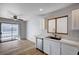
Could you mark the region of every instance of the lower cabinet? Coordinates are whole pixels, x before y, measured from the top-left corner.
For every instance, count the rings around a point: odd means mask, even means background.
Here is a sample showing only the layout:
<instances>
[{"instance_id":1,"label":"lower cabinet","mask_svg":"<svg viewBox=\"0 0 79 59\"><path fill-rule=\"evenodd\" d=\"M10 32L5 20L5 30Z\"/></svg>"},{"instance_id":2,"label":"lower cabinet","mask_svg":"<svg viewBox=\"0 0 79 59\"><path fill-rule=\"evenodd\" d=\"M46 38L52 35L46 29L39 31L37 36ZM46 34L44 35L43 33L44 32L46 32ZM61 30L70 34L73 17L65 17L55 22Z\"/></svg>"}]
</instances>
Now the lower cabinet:
<instances>
[{"instance_id":1,"label":"lower cabinet","mask_svg":"<svg viewBox=\"0 0 79 59\"><path fill-rule=\"evenodd\" d=\"M78 49L75 47L65 44L62 43L61 46L61 54L64 55L77 55L78 53Z\"/></svg>"},{"instance_id":2,"label":"lower cabinet","mask_svg":"<svg viewBox=\"0 0 79 59\"><path fill-rule=\"evenodd\" d=\"M57 43L57 41L53 41L53 38L52 40L47 38L45 40L44 38L43 47L43 51L49 55L77 55L78 54L79 56L79 49L75 47L68 44L62 43L58 41Z\"/></svg>"},{"instance_id":3,"label":"lower cabinet","mask_svg":"<svg viewBox=\"0 0 79 59\"><path fill-rule=\"evenodd\" d=\"M43 46L43 50L46 54L50 54L50 40L46 38L45 40L44 38Z\"/></svg>"},{"instance_id":4,"label":"lower cabinet","mask_svg":"<svg viewBox=\"0 0 79 59\"><path fill-rule=\"evenodd\" d=\"M50 55L60 55L60 43L58 42L51 41L50 44Z\"/></svg>"},{"instance_id":5,"label":"lower cabinet","mask_svg":"<svg viewBox=\"0 0 79 59\"><path fill-rule=\"evenodd\" d=\"M60 43L52 41L53 40L48 39L44 39L43 51L49 55L60 55Z\"/></svg>"}]
</instances>

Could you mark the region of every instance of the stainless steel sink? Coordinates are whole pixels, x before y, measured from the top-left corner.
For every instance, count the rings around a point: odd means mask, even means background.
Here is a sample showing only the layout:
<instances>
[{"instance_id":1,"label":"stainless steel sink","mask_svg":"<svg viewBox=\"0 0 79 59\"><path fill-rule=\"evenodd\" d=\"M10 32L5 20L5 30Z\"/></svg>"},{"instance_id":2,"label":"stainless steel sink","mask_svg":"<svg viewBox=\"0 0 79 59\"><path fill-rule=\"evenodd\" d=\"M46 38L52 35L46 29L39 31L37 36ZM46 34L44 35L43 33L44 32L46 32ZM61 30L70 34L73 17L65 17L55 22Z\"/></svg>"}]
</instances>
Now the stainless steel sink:
<instances>
[{"instance_id":1,"label":"stainless steel sink","mask_svg":"<svg viewBox=\"0 0 79 59\"><path fill-rule=\"evenodd\" d=\"M62 39L58 37L48 36L49 37L45 37L48 38L57 40L61 40Z\"/></svg>"}]
</instances>

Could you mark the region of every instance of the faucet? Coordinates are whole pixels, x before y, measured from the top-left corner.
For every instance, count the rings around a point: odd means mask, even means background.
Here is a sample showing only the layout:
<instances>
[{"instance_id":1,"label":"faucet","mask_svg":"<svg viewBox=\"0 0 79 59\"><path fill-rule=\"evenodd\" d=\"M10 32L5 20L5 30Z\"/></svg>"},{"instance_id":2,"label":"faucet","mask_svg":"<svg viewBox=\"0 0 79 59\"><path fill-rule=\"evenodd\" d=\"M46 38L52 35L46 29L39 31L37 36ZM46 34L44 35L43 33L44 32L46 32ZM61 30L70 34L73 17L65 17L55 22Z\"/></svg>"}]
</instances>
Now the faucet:
<instances>
[{"instance_id":1,"label":"faucet","mask_svg":"<svg viewBox=\"0 0 79 59\"><path fill-rule=\"evenodd\" d=\"M55 33L52 33L56 38L57 34Z\"/></svg>"},{"instance_id":2,"label":"faucet","mask_svg":"<svg viewBox=\"0 0 79 59\"><path fill-rule=\"evenodd\" d=\"M57 34L57 33L53 33L54 36L58 38L60 38L62 37Z\"/></svg>"}]
</instances>

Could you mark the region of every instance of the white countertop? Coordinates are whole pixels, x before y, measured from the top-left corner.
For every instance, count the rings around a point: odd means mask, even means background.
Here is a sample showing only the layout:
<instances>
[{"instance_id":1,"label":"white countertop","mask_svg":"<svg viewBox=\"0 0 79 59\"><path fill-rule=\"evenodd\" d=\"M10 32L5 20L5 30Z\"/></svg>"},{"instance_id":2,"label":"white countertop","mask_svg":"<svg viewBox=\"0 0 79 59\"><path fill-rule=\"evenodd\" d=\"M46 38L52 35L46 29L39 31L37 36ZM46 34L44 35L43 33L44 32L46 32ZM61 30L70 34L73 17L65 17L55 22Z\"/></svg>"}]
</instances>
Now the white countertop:
<instances>
[{"instance_id":1,"label":"white countertop","mask_svg":"<svg viewBox=\"0 0 79 59\"><path fill-rule=\"evenodd\" d=\"M56 40L48 38L49 40L62 43L73 46L79 48L79 42L70 40L68 39L63 38L60 40Z\"/></svg>"},{"instance_id":2,"label":"white countertop","mask_svg":"<svg viewBox=\"0 0 79 59\"><path fill-rule=\"evenodd\" d=\"M79 41L75 41L65 38L60 39L62 40L56 40L48 38L52 41L58 42L66 44L76 47L78 47L79 49ZM36 36L37 37L44 38L48 36L53 36L51 35L41 35L43 34Z\"/></svg>"},{"instance_id":3,"label":"white countertop","mask_svg":"<svg viewBox=\"0 0 79 59\"><path fill-rule=\"evenodd\" d=\"M78 47L79 49L79 42L66 39L61 39L60 42L63 43L76 47Z\"/></svg>"}]
</instances>

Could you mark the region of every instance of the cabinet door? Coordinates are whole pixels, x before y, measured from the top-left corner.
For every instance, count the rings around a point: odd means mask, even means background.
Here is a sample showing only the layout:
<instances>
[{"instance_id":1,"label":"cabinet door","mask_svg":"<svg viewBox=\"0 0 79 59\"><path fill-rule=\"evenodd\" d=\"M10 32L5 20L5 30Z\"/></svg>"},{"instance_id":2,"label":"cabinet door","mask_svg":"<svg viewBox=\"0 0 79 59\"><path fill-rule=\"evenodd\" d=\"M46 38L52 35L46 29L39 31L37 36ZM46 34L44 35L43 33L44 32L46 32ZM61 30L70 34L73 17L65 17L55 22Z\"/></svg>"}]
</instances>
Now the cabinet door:
<instances>
[{"instance_id":1,"label":"cabinet door","mask_svg":"<svg viewBox=\"0 0 79 59\"><path fill-rule=\"evenodd\" d=\"M72 29L75 30L79 30L79 9L75 10L73 10L72 13Z\"/></svg>"},{"instance_id":2,"label":"cabinet door","mask_svg":"<svg viewBox=\"0 0 79 59\"><path fill-rule=\"evenodd\" d=\"M50 54L50 43L49 39L47 40L48 39L44 39L44 42L43 49L45 53Z\"/></svg>"},{"instance_id":3,"label":"cabinet door","mask_svg":"<svg viewBox=\"0 0 79 59\"><path fill-rule=\"evenodd\" d=\"M50 55L60 55L60 43L58 42L51 41L50 45L51 43L50 47L51 45L50 50Z\"/></svg>"},{"instance_id":4,"label":"cabinet door","mask_svg":"<svg viewBox=\"0 0 79 59\"><path fill-rule=\"evenodd\" d=\"M64 55L77 55L78 51L78 49L69 45L63 44L61 46L61 54Z\"/></svg>"}]
</instances>

